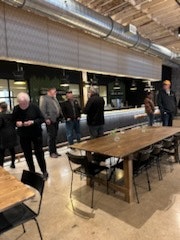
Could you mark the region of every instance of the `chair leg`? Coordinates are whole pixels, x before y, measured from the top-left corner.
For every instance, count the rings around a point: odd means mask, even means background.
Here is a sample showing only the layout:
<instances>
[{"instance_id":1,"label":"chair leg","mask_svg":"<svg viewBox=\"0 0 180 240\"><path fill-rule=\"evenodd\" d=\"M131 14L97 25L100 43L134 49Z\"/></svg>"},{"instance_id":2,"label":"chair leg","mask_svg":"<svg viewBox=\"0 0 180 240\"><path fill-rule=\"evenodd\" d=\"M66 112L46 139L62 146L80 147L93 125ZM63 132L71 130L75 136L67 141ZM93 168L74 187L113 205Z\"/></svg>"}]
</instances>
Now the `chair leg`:
<instances>
[{"instance_id":1,"label":"chair leg","mask_svg":"<svg viewBox=\"0 0 180 240\"><path fill-rule=\"evenodd\" d=\"M26 232L24 224L22 224L24 234Z\"/></svg>"},{"instance_id":2,"label":"chair leg","mask_svg":"<svg viewBox=\"0 0 180 240\"><path fill-rule=\"evenodd\" d=\"M150 192L151 191L151 187L150 183L149 176L148 172L147 167L145 168L146 174L148 184L148 188Z\"/></svg>"},{"instance_id":3,"label":"chair leg","mask_svg":"<svg viewBox=\"0 0 180 240\"><path fill-rule=\"evenodd\" d=\"M42 234L40 228L39 224L36 218L34 218L34 222L35 221L39 232L40 238L42 240L43 240Z\"/></svg>"},{"instance_id":4,"label":"chair leg","mask_svg":"<svg viewBox=\"0 0 180 240\"><path fill-rule=\"evenodd\" d=\"M140 203L139 200L137 189L137 187L135 181L135 177L133 175L133 184L135 189L135 193L138 205Z\"/></svg>"},{"instance_id":5,"label":"chair leg","mask_svg":"<svg viewBox=\"0 0 180 240\"><path fill-rule=\"evenodd\" d=\"M91 208L93 208L94 198L94 179L91 179L91 182L92 186L91 184L92 190L92 197L91 204Z\"/></svg>"},{"instance_id":6,"label":"chair leg","mask_svg":"<svg viewBox=\"0 0 180 240\"><path fill-rule=\"evenodd\" d=\"M106 175L107 187L107 194L109 194L109 188L108 175L108 170L106 170Z\"/></svg>"},{"instance_id":7,"label":"chair leg","mask_svg":"<svg viewBox=\"0 0 180 240\"><path fill-rule=\"evenodd\" d=\"M161 168L159 158L157 158L156 161L157 169L159 180L163 180Z\"/></svg>"},{"instance_id":8,"label":"chair leg","mask_svg":"<svg viewBox=\"0 0 180 240\"><path fill-rule=\"evenodd\" d=\"M72 191L73 179L73 171L72 173L71 180L70 193L70 199L72 196Z\"/></svg>"}]
</instances>

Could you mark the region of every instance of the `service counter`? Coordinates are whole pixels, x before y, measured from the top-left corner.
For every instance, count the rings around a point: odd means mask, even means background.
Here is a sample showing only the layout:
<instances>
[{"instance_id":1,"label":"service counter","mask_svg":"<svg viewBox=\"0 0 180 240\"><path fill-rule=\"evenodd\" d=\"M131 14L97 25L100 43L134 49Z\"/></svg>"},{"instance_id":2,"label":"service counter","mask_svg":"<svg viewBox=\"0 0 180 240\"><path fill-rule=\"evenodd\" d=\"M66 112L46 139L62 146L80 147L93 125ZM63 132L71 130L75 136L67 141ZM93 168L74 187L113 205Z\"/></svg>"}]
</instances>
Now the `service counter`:
<instances>
[{"instance_id":1,"label":"service counter","mask_svg":"<svg viewBox=\"0 0 180 240\"><path fill-rule=\"evenodd\" d=\"M105 123L104 128L105 132L116 129L126 127L144 122L147 122L147 116L143 114L145 113L144 108L131 108L133 109L117 110L105 111ZM62 143L67 141L66 136L65 123L59 123L59 128L57 140L57 143ZM82 114L80 122L81 128L81 136L82 138L87 137L89 136L88 125L87 127L86 119L86 115ZM43 129L43 146L47 146L47 134L45 125L44 123L42 127ZM142 117L135 117L137 116L144 116Z\"/></svg>"},{"instance_id":2,"label":"service counter","mask_svg":"<svg viewBox=\"0 0 180 240\"><path fill-rule=\"evenodd\" d=\"M115 129L124 128L128 128L128 126L132 126L137 124L146 123L147 121L147 116L146 116L144 108L132 108L130 109L105 111L105 120L104 131L107 132ZM62 145L67 144L66 133L65 122L61 123L60 121L59 125L59 129L57 139L57 144ZM86 119L86 115L82 114L80 122L81 130L81 135L82 139L85 138L89 137L89 133L87 124ZM48 139L47 132L45 124L42 124L43 134L43 147L47 147L48 143ZM20 145L16 147L16 153L20 153L22 152L20 146Z\"/></svg>"}]
</instances>

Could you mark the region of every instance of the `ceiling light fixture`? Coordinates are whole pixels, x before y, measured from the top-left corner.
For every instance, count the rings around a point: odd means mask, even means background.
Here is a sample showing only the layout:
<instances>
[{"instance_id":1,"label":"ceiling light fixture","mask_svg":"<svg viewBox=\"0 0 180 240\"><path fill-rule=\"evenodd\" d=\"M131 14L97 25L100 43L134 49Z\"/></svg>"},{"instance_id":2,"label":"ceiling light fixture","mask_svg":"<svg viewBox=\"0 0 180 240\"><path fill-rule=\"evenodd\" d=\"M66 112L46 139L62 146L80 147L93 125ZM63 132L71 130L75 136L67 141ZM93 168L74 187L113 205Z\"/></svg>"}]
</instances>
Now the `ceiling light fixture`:
<instances>
[{"instance_id":1,"label":"ceiling light fixture","mask_svg":"<svg viewBox=\"0 0 180 240\"><path fill-rule=\"evenodd\" d=\"M137 86L135 81L133 79L130 89L132 91L136 91L137 90Z\"/></svg>"},{"instance_id":2,"label":"ceiling light fixture","mask_svg":"<svg viewBox=\"0 0 180 240\"><path fill-rule=\"evenodd\" d=\"M26 81L24 79L24 71L22 65L21 67L19 63L17 63L17 70L15 71L13 71L14 80L14 84L17 85L25 85L26 83Z\"/></svg>"},{"instance_id":3,"label":"ceiling light fixture","mask_svg":"<svg viewBox=\"0 0 180 240\"><path fill-rule=\"evenodd\" d=\"M60 86L63 87L69 87L69 76L66 76L65 70L63 68L63 72L61 73L63 73L61 78L60 79Z\"/></svg>"},{"instance_id":4,"label":"ceiling light fixture","mask_svg":"<svg viewBox=\"0 0 180 240\"><path fill-rule=\"evenodd\" d=\"M113 85L113 90L120 90L121 87L120 86L119 80L117 79L115 79L114 86Z\"/></svg>"}]
</instances>

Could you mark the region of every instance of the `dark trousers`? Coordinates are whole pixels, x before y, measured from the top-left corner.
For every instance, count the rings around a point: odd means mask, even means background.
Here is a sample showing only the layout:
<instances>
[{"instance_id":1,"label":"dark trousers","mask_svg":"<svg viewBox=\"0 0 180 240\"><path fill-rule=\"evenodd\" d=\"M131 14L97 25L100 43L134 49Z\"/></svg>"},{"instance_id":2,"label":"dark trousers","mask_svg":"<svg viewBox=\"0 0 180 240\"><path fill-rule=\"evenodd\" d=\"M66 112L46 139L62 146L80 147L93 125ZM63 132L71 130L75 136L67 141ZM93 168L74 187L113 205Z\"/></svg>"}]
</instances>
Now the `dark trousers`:
<instances>
[{"instance_id":1,"label":"dark trousers","mask_svg":"<svg viewBox=\"0 0 180 240\"><path fill-rule=\"evenodd\" d=\"M153 113L149 113L148 115L147 113L148 119L148 125L151 126L153 125L154 121L154 114Z\"/></svg>"},{"instance_id":2,"label":"dark trousers","mask_svg":"<svg viewBox=\"0 0 180 240\"><path fill-rule=\"evenodd\" d=\"M171 113L162 113L161 118L162 116L162 122L163 126L172 126L173 120L174 115Z\"/></svg>"},{"instance_id":3,"label":"dark trousers","mask_svg":"<svg viewBox=\"0 0 180 240\"><path fill-rule=\"evenodd\" d=\"M3 166L4 162L5 152L6 149L0 149L0 166L4 167ZM15 149L13 148L8 148L9 151L11 155L11 159L13 165L15 161Z\"/></svg>"},{"instance_id":4,"label":"dark trousers","mask_svg":"<svg viewBox=\"0 0 180 240\"><path fill-rule=\"evenodd\" d=\"M90 137L93 139L94 138L100 137L103 136L104 132L104 125L99 125L97 126L89 126Z\"/></svg>"},{"instance_id":5,"label":"dark trousers","mask_svg":"<svg viewBox=\"0 0 180 240\"><path fill-rule=\"evenodd\" d=\"M58 122L54 122L56 123L51 123L50 125L46 125L47 129L48 136L49 140L48 138L49 149L50 155L54 153L57 153L56 146L56 142L58 130Z\"/></svg>"},{"instance_id":6,"label":"dark trousers","mask_svg":"<svg viewBox=\"0 0 180 240\"><path fill-rule=\"evenodd\" d=\"M24 153L24 154L28 167L31 172L35 172L35 168L33 160L32 145L33 143L34 148L34 152L39 166L43 174L44 173L46 172L46 163L44 157L44 153L42 147L42 136L37 136L39 137L20 137L20 141L22 149Z\"/></svg>"},{"instance_id":7,"label":"dark trousers","mask_svg":"<svg viewBox=\"0 0 180 240\"><path fill-rule=\"evenodd\" d=\"M73 138L74 140L73 135L75 131L77 141L80 142L81 137L80 130L80 121L76 119L72 120L66 121L66 132L68 143L71 145L74 143Z\"/></svg>"}]
</instances>

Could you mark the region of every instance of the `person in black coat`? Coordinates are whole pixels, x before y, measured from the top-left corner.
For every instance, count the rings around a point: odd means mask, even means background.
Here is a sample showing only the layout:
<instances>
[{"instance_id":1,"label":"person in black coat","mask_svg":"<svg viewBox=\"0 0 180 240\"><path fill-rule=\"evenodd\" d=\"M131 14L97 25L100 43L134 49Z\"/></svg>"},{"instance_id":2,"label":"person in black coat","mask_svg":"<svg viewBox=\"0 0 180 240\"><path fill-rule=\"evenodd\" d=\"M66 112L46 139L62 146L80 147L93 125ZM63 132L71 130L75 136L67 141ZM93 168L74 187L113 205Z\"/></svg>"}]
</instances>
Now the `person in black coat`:
<instances>
[{"instance_id":1,"label":"person in black coat","mask_svg":"<svg viewBox=\"0 0 180 240\"><path fill-rule=\"evenodd\" d=\"M71 146L74 142L73 137L74 131L76 135L77 142L80 142L81 138L80 129L80 122L81 112L81 108L78 101L75 98L74 100L73 94L71 90L70 90L66 92L66 95L67 101L64 101L61 105L63 115L66 121L66 133L68 142Z\"/></svg>"},{"instance_id":2,"label":"person in black coat","mask_svg":"<svg viewBox=\"0 0 180 240\"><path fill-rule=\"evenodd\" d=\"M15 168L15 150L14 148L17 144L17 136L14 123L13 122L11 113L7 111L7 106L6 102L1 102L0 105L0 166L3 166L5 154L5 150L8 149L11 155L11 163L10 167L13 168Z\"/></svg>"},{"instance_id":3,"label":"person in black coat","mask_svg":"<svg viewBox=\"0 0 180 240\"><path fill-rule=\"evenodd\" d=\"M174 115L176 114L177 110L177 103L175 94L171 89L171 83L169 80L165 80L164 82L163 80L163 88L159 91L157 101L161 114L161 115L163 126L172 126Z\"/></svg>"},{"instance_id":4,"label":"person in black coat","mask_svg":"<svg viewBox=\"0 0 180 240\"><path fill-rule=\"evenodd\" d=\"M84 113L87 114L87 123L88 125L91 138L95 138L98 137L103 136L104 132L104 107L105 103L103 97L100 97L96 89L92 87L91 87L89 91L89 98L86 105L84 109Z\"/></svg>"},{"instance_id":5,"label":"person in black coat","mask_svg":"<svg viewBox=\"0 0 180 240\"><path fill-rule=\"evenodd\" d=\"M46 168L46 163L44 157L44 153L42 147L42 130L41 125L44 121L44 118L38 106L34 105L35 104L30 103L30 99L28 94L26 93L19 93L17 97L18 105L14 107L13 114L13 118L15 122L18 129L18 134L20 138L20 142L28 167L31 172L35 172L35 168L33 160L32 149L32 143L34 146L34 150L37 161L41 170L43 174L43 178L46 180L48 178L48 174Z\"/></svg>"}]
</instances>

